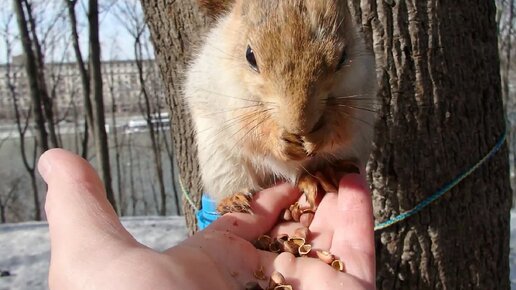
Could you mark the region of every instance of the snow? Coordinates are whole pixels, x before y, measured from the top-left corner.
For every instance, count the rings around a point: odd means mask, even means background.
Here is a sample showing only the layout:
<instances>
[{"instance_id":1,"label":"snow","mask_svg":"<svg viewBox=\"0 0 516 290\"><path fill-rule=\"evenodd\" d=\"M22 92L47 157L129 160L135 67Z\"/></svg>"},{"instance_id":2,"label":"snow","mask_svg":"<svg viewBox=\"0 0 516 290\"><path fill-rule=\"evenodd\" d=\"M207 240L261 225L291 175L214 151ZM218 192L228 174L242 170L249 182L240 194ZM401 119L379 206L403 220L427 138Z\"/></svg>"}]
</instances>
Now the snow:
<instances>
[{"instance_id":1,"label":"snow","mask_svg":"<svg viewBox=\"0 0 516 290\"><path fill-rule=\"evenodd\" d=\"M46 222L30 222L26 223L0 225L0 271L9 271L12 276L0 277L0 290L29 290L48 289L47 281L50 253L48 226ZM125 218L121 221L127 229L139 242L157 250L164 250L178 243L187 237L186 227L183 217L169 217L165 218L151 217L143 218Z\"/></svg>"},{"instance_id":2,"label":"snow","mask_svg":"<svg viewBox=\"0 0 516 290\"><path fill-rule=\"evenodd\" d=\"M0 225L0 271L9 271L12 276L0 277L0 290L29 290L47 289L47 278L50 253L49 244L48 225L43 222L31 222L27 223ZM163 250L175 245L187 237L185 223L183 217L169 217L165 218L151 217L144 217L140 218L123 218L122 223L137 240L146 245L157 250ZM510 273L511 289L516 290L516 210L512 210L511 215L511 222L510 261L511 269Z\"/></svg>"}]
</instances>

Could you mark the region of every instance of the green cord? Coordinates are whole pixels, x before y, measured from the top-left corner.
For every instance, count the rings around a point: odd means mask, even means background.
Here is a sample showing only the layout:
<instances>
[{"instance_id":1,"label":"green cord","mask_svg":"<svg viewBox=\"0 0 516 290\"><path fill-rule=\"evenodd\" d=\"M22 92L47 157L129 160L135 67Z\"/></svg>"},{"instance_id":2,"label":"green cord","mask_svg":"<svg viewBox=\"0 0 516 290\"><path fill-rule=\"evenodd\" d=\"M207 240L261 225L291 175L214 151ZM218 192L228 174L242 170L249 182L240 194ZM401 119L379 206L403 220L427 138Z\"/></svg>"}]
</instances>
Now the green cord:
<instances>
[{"instance_id":1,"label":"green cord","mask_svg":"<svg viewBox=\"0 0 516 290\"><path fill-rule=\"evenodd\" d=\"M384 229L404 220L416 214L441 197L448 192L463 180L470 175L483 164L495 155L501 148L507 138L508 132L506 128L499 140L491 150L480 160L476 164L466 171L459 175L450 182L446 184L435 193L429 197L418 203L415 207L388 220L377 224L374 227L374 231L378 231ZM189 193L184 186L181 177L178 178L184 196L193 209L197 212L200 210L195 204L191 198Z\"/></svg>"},{"instance_id":2,"label":"green cord","mask_svg":"<svg viewBox=\"0 0 516 290\"><path fill-rule=\"evenodd\" d=\"M182 179L179 175L179 178L178 178L181 189L183 193L183 195L187 200L191 207L197 212L199 211L199 210L193 201L190 196L189 191L187 191L183 184Z\"/></svg>"},{"instance_id":3,"label":"green cord","mask_svg":"<svg viewBox=\"0 0 516 290\"><path fill-rule=\"evenodd\" d=\"M448 192L463 180L470 175L479 167L492 157L500 150L506 139L508 133L506 128L499 140L491 150L484 157L468 170L459 175L450 182L446 184L435 193L422 201L410 210L400 214L384 222L375 225L374 231L378 231L386 228L391 226L412 216L419 212L430 204L438 199Z\"/></svg>"}]
</instances>

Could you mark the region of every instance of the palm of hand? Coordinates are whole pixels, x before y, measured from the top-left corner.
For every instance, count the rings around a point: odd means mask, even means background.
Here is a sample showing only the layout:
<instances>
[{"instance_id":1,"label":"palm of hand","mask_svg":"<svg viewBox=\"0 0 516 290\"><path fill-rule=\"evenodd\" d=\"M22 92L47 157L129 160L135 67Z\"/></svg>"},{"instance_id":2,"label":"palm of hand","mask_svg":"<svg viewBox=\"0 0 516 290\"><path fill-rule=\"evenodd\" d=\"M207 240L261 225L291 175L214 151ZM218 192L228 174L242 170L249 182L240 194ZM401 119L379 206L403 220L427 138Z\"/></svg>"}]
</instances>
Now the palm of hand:
<instances>
[{"instance_id":1,"label":"palm of hand","mask_svg":"<svg viewBox=\"0 0 516 290\"><path fill-rule=\"evenodd\" d=\"M345 273L337 271L315 258L296 258L288 253L276 254L257 250L250 242L264 233L291 233L301 225L293 223L277 223L278 214L298 197L294 190L285 184L258 193L252 205L254 214L232 214L223 216L207 229L162 253L154 251L137 242L123 227L105 197L101 181L88 163L74 155L61 150L52 150L40 159L40 172L49 186L46 207L51 239L51 263L49 281L50 289L229 289L242 290L245 283L256 280L252 273L261 268L268 275L278 270L296 290L317 289L374 289L374 250L372 233L373 223L370 197L362 182L357 180L357 176L345 177L341 183L339 195L332 193L325 195L311 225L311 243L315 249L328 250L345 262Z\"/></svg>"},{"instance_id":2,"label":"palm of hand","mask_svg":"<svg viewBox=\"0 0 516 290\"><path fill-rule=\"evenodd\" d=\"M203 251L217 265L224 265L224 270L232 279L234 289L241 289L246 282L257 280L253 273L262 268L267 277L274 271L278 271L287 277L287 281L293 285L295 289L363 289L374 288L374 269L375 265L372 232L373 225L371 204L369 196L362 194L366 191L362 182L357 182L357 176L346 177L341 188L348 195L339 197L336 193L327 193L320 204L310 228L310 242L314 249L328 251L345 261L345 273L338 272L316 258L296 258L289 253L278 254L257 250L250 242L273 226L270 235L291 234L302 224L294 222L284 222L274 225L280 210L292 202L296 195L285 186L267 190L277 192L263 192L258 195L252 206L255 215L237 214L226 215L214 225L182 245ZM275 204L274 208L265 211L264 205ZM267 280L260 283L267 286Z\"/></svg>"}]
</instances>

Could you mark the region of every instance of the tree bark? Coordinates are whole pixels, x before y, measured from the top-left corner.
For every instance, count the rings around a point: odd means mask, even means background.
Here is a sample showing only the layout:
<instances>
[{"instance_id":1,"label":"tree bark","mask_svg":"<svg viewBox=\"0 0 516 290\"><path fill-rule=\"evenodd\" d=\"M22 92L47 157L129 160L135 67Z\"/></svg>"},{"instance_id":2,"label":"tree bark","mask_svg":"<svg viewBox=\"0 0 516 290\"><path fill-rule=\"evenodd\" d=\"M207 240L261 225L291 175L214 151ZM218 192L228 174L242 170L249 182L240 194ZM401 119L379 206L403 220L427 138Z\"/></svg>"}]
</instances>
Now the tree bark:
<instances>
[{"instance_id":1,"label":"tree bark","mask_svg":"<svg viewBox=\"0 0 516 290\"><path fill-rule=\"evenodd\" d=\"M171 114L171 133L174 141L175 155L178 161L179 174L185 189L195 204L196 208L192 207L183 196L183 209L190 234L194 233L197 228L195 216L196 209L200 206L201 185L194 139L194 134L190 116L180 93L183 72L196 44L200 41L203 34L207 29L208 19L200 12L195 0L150 0L141 1L150 30L163 80L166 87L169 107Z\"/></svg>"},{"instance_id":2,"label":"tree bark","mask_svg":"<svg viewBox=\"0 0 516 290\"><path fill-rule=\"evenodd\" d=\"M395 1L395 7L388 5L392 1L352 0L350 6L356 21L361 24L376 55L382 109L376 128L375 147L369 167L377 221L383 221L412 208L460 173L469 169L490 151L506 129L501 94L494 1ZM377 287L381 289L509 289L509 212L511 204L507 149L505 145L499 153L442 198L412 218L377 233Z\"/></svg>"},{"instance_id":3,"label":"tree bark","mask_svg":"<svg viewBox=\"0 0 516 290\"><path fill-rule=\"evenodd\" d=\"M117 210L116 201L113 193L110 166L108 142L108 137L105 128L105 113L104 108L101 69L101 61L99 35L98 0L89 0L89 10L88 15L90 34L89 45L90 43L90 62L91 74L90 83L93 94L93 107L94 125L97 160L99 166L100 174L103 180L105 186L107 197L116 212Z\"/></svg>"}]
</instances>

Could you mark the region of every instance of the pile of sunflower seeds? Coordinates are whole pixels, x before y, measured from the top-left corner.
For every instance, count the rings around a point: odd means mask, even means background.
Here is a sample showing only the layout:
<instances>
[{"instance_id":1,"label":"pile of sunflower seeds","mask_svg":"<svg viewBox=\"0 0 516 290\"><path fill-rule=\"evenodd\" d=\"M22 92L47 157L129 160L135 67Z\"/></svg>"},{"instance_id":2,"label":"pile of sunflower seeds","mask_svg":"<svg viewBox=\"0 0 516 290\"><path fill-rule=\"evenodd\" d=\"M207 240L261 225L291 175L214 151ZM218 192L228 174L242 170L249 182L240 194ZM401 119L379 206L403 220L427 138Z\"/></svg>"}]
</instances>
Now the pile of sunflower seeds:
<instances>
[{"instance_id":1,"label":"pile of sunflower seeds","mask_svg":"<svg viewBox=\"0 0 516 290\"><path fill-rule=\"evenodd\" d=\"M253 242L254 245L257 249L277 253L288 252L292 254L296 257L307 257L312 251L312 245L306 242L310 234L308 227L302 227L295 230L294 234L291 236L284 234L278 236L274 238L268 235L263 235ZM292 286L285 283L285 279L282 274L278 272L274 272L270 277L268 287L263 289L258 282L250 282L246 284L245 290L293 290ZM343 262L328 251L315 251L316 256L322 261L338 271L342 272L345 270ZM259 280L265 281L268 279L263 272L263 268L261 268L254 273L254 277Z\"/></svg>"}]
</instances>

